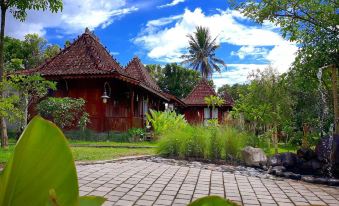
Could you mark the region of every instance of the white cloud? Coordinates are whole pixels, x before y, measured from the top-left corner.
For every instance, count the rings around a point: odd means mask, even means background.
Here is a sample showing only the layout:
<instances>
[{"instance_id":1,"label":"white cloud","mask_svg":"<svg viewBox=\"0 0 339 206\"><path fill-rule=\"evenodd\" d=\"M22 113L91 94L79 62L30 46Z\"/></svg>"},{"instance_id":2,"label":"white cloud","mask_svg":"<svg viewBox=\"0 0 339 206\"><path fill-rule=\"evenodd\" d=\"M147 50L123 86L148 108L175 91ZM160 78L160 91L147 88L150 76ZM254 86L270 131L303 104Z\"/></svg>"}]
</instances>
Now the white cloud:
<instances>
[{"instance_id":1,"label":"white cloud","mask_svg":"<svg viewBox=\"0 0 339 206\"><path fill-rule=\"evenodd\" d=\"M25 22L20 22L12 17L12 15L8 12L7 18L6 35L12 36L18 38L23 38L24 35L28 33L37 33L43 36L46 32L46 29L51 28L55 28L60 30L60 33L75 34L83 31L87 26L91 29L99 27L105 28L115 20L127 14L139 10L135 7L128 7L125 0L117 0L113 1L101 0L63 0L64 6L63 11L58 13L52 13L48 11L29 11Z\"/></svg>"},{"instance_id":2,"label":"white cloud","mask_svg":"<svg viewBox=\"0 0 339 206\"><path fill-rule=\"evenodd\" d=\"M185 2L185 0L174 0L170 3L159 6L157 7L160 8L171 7L177 5L177 4Z\"/></svg>"},{"instance_id":3,"label":"white cloud","mask_svg":"<svg viewBox=\"0 0 339 206\"><path fill-rule=\"evenodd\" d=\"M231 52L229 55L235 55L239 57L239 63L247 57L257 60L269 62L275 68L280 72L284 72L288 70L291 62L293 62L297 48L296 44L283 39L279 33L278 27L267 21L263 26L250 26L242 22L249 19L245 17L239 12L234 10L218 10L218 13L211 15L205 15L199 7L192 11L187 8L182 15L163 18L150 21L137 37L133 39L134 43L143 47L147 52L148 57L160 62L164 63L181 61L180 56L187 51L186 49L188 45L187 34L194 32L196 26L204 26L209 28L212 36L218 36L217 41L222 44L225 43L233 45L240 46L240 50ZM238 82L244 76L243 71L248 71L240 67L235 67L235 70L242 70L237 73L233 72L232 75L240 75L239 79L233 78L226 81ZM226 57L219 56L221 59ZM247 67L253 67L252 64ZM263 66L260 63L259 67Z\"/></svg>"},{"instance_id":4,"label":"white cloud","mask_svg":"<svg viewBox=\"0 0 339 206\"><path fill-rule=\"evenodd\" d=\"M262 71L263 70L269 66L268 64L228 64L227 66L227 70L220 73L217 72L213 73L213 80L217 88L218 88L225 84L243 83L247 83L248 81L247 76L253 71L258 70Z\"/></svg>"},{"instance_id":5,"label":"white cloud","mask_svg":"<svg viewBox=\"0 0 339 206\"><path fill-rule=\"evenodd\" d=\"M266 57L268 53L268 49L260 47L248 46L243 46L237 51L232 51L231 54L233 56L237 56L240 58L238 59L243 59L248 56L253 56L251 57L259 59L266 58Z\"/></svg>"}]
</instances>

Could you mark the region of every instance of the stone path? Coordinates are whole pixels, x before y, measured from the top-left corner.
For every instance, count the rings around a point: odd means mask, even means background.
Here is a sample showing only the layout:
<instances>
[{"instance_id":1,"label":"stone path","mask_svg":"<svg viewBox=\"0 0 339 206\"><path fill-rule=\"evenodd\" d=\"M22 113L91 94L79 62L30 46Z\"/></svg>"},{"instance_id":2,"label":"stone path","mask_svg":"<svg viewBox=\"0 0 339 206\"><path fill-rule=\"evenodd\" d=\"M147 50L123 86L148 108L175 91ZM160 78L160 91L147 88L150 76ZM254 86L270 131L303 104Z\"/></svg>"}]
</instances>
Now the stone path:
<instances>
[{"instance_id":1,"label":"stone path","mask_svg":"<svg viewBox=\"0 0 339 206\"><path fill-rule=\"evenodd\" d=\"M230 199L244 205L281 205L285 206L292 205L328 205L339 206L339 188L312 184L291 180L278 181L278 180L263 179L241 175L235 175L230 173L214 171L203 169L192 168L184 166L175 166L162 163L148 162L144 160L130 160L111 163L100 164L82 165L77 166L80 188L80 195L90 195L103 196L107 198L104 206L115 205L127 206L130 205L185 205L197 198L208 195L216 195Z\"/></svg>"}]
</instances>

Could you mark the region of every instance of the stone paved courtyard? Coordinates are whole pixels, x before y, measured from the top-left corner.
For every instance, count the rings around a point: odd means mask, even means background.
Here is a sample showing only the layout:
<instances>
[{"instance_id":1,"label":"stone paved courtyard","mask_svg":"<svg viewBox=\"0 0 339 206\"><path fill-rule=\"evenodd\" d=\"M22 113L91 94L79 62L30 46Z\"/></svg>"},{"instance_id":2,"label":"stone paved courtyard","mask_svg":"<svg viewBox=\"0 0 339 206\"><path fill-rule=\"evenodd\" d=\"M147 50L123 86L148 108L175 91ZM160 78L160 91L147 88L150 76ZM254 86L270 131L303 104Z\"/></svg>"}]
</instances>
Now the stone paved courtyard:
<instances>
[{"instance_id":1,"label":"stone paved courtyard","mask_svg":"<svg viewBox=\"0 0 339 206\"><path fill-rule=\"evenodd\" d=\"M230 199L244 205L328 205L339 206L339 188L313 184L290 180L278 181L280 180L263 179L241 175L235 175L230 173L214 171L203 169L192 168L184 166L176 166L162 163L148 162L144 160L129 160L111 163L83 165L77 165L80 188L80 195L90 195L103 196L107 198L104 206L115 205L120 205L124 206L133 205L185 205L197 198L208 195L216 195Z\"/></svg>"}]
</instances>

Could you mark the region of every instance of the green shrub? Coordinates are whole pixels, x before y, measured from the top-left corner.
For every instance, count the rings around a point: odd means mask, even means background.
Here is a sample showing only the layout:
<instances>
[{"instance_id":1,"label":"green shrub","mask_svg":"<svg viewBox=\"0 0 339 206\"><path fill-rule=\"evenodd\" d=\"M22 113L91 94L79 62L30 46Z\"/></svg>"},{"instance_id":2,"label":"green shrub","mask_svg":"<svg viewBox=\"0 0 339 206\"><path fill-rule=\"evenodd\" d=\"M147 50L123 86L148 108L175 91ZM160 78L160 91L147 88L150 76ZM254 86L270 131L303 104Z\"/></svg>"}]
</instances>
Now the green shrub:
<instances>
[{"instance_id":1,"label":"green shrub","mask_svg":"<svg viewBox=\"0 0 339 206\"><path fill-rule=\"evenodd\" d=\"M162 112L160 111L150 110L150 112L146 114L147 120L147 124L151 125L156 135L159 135L166 131L171 129L172 127L179 128L177 129L187 126L187 122L184 117L185 116L175 113L177 112L172 111L168 111Z\"/></svg>"},{"instance_id":2,"label":"green shrub","mask_svg":"<svg viewBox=\"0 0 339 206\"><path fill-rule=\"evenodd\" d=\"M228 160L236 160L240 158L240 150L247 145L248 139L250 139L250 135L244 132L239 132L237 129L229 127L199 126L194 126L188 125L181 128L168 130L162 133L159 141L158 154L169 157L190 158L190 157L217 160L223 159Z\"/></svg>"},{"instance_id":3,"label":"green shrub","mask_svg":"<svg viewBox=\"0 0 339 206\"><path fill-rule=\"evenodd\" d=\"M140 141L145 135L145 130L141 128L130 128L127 132L130 137L129 141L133 142Z\"/></svg>"},{"instance_id":4,"label":"green shrub","mask_svg":"<svg viewBox=\"0 0 339 206\"><path fill-rule=\"evenodd\" d=\"M85 111L85 100L66 97L67 98L60 98L50 97L44 100L43 100L37 105L37 109L40 115L45 118L51 120L63 129L68 128L80 127L80 128L84 129L89 121L89 115Z\"/></svg>"}]
</instances>

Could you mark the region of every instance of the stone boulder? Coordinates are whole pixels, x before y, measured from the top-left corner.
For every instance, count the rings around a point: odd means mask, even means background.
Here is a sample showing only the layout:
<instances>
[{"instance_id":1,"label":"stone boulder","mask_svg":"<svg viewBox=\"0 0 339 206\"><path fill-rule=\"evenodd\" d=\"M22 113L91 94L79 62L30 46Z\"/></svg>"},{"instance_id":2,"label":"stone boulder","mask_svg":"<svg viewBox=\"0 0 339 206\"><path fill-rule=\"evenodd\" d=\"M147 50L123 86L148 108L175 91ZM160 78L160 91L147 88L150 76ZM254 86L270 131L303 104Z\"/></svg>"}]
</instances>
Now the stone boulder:
<instances>
[{"instance_id":1,"label":"stone boulder","mask_svg":"<svg viewBox=\"0 0 339 206\"><path fill-rule=\"evenodd\" d=\"M298 157L295 153L287 152L286 153L282 153L271 156L268 160L268 166L283 166L288 169L290 168L294 168L298 166L299 161Z\"/></svg>"},{"instance_id":2,"label":"stone boulder","mask_svg":"<svg viewBox=\"0 0 339 206\"><path fill-rule=\"evenodd\" d=\"M297 150L297 154L298 158L302 159L306 161L308 161L316 158L317 155L316 155L315 151L311 150L313 149L307 148L302 148Z\"/></svg>"},{"instance_id":3,"label":"stone boulder","mask_svg":"<svg viewBox=\"0 0 339 206\"><path fill-rule=\"evenodd\" d=\"M243 148L241 152L242 156L244 161L247 166L258 167L260 167L266 165L267 161L267 157L263 150L259 148L255 148L248 146L244 148Z\"/></svg>"}]
</instances>

